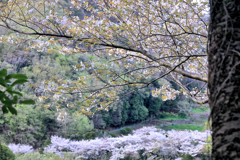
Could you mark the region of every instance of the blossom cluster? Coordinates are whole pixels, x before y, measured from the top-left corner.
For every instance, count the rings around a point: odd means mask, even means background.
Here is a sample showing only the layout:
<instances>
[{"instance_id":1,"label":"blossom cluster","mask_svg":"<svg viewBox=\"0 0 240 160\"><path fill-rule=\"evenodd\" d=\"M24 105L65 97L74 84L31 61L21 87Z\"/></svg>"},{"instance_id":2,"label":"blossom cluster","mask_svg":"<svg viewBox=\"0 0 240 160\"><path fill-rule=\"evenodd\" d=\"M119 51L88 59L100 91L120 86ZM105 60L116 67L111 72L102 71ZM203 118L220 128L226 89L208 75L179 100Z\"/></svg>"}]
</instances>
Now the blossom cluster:
<instances>
[{"instance_id":1,"label":"blossom cluster","mask_svg":"<svg viewBox=\"0 0 240 160\"><path fill-rule=\"evenodd\" d=\"M53 152L58 154L62 152L60 151L67 150L73 152L79 156L79 158L89 159L90 158L98 158L111 152L111 160L114 160L130 156L133 157L138 155L139 151L144 151L141 156L147 155L154 156L168 156L173 158L177 158L182 154L189 154L195 156L201 152L206 142L207 137L211 134L209 131L200 132L198 131L178 131L174 130L168 131L161 130L154 127L143 127L143 128L133 131L133 134L127 136L123 136L115 138L109 137L102 138L98 138L91 140L72 141L56 136L52 136L51 139L52 144L43 149L46 152Z\"/></svg>"},{"instance_id":2,"label":"blossom cluster","mask_svg":"<svg viewBox=\"0 0 240 160\"><path fill-rule=\"evenodd\" d=\"M11 149L9 150L12 150L14 154L21 153L28 153L33 151L33 147L29 145L19 144L15 144L11 143L7 146Z\"/></svg>"}]
</instances>

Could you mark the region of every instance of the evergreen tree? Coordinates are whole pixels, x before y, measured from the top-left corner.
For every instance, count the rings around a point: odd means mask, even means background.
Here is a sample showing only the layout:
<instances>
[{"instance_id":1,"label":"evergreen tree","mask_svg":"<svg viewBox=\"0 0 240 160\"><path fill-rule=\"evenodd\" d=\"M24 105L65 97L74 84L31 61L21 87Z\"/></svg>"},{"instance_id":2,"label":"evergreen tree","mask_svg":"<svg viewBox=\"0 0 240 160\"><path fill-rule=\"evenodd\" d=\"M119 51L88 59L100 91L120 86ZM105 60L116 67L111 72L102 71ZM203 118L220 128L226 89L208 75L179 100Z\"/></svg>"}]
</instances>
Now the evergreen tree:
<instances>
[{"instance_id":1,"label":"evergreen tree","mask_svg":"<svg viewBox=\"0 0 240 160\"><path fill-rule=\"evenodd\" d=\"M129 121L132 122L140 121L145 119L148 115L148 109L145 107L143 102L144 102L142 98L139 93L134 93L131 98L129 103L130 103L131 106L129 108L130 112Z\"/></svg>"},{"instance_id":2,"label":"evergreen tree","mask_svg":"<svg viewBox=\"0 0 240 160\"><path fill-rule=\"evenodd\" d=\"M149 97L147 107L150 115L154 115L156 116L158 112L159 112L161 107L163 104L162 100L158 97L154 97L150 96L150 99Z\"/></svg>"}]
</instances>

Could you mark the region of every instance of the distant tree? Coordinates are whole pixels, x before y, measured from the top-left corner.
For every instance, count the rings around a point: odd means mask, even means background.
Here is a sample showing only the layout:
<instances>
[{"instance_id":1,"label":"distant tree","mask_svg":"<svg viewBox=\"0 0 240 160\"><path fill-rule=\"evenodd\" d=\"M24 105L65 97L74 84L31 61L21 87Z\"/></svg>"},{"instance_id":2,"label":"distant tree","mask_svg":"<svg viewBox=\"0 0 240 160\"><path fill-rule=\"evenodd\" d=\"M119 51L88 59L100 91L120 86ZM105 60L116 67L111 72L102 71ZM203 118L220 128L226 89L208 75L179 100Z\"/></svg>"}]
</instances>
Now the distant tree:
<instances>
[{"instance_id":1,"label":"distant tree","mask_svg":"<svg viewBox=\"0 0 240 160\"><path fill-rule=\"evenodd\" d=\"M161 107L163 104L162 100L158 97L153 97L151 95L148 101L147 107L150 115L154 115L156 116L158 112L159 112Z\"/></svg>"},{"instance_id":2,"label":"distant tree","mask_svg":"<svg viewBox=\"0 0 240 160\"><path fill-rule=\"evenodd\" d=\"M125 122L127 122L129 114L129 111L130 105L128 101L124 99L123 101L122 114L121 112L122 116L121 124L125 124Z\"/></svg>"},{"instance_id":3,"label":"distant tree","mask_svg":"<svg viewBox=\"0 0 240 160\"><path fill-rule=\"evenodd\" d=\"M130 104L129 111L130 112L128 120L131 122L140 121L144 120L148 115L148 109L144 106L143 101L143 100L140 95L139 93L134 93L131 98L129 104Z\"/></svg>"}]
</instances>

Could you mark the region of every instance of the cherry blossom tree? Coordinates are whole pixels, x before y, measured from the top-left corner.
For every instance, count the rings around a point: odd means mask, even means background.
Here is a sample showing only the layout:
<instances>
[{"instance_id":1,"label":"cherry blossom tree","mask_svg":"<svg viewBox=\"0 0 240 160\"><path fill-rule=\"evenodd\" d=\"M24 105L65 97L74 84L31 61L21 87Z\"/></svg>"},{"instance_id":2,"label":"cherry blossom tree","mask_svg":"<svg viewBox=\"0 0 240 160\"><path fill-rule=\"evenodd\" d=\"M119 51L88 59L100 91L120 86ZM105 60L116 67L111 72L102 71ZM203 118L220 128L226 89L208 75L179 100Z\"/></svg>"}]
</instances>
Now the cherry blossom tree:
<instances>
[{"instance_id":1,"label":"cherry blossom tree","mask_svg":"<svg viewBox=\"0 0 240 160\"><path fill-rule=\"evenodd\" d=\"M33 152L33 147L29 145L19 144L15 144L11 143L7 146L13 151L14 154L20 153L24 154L28 153Z\"/></svg>"},{"instance_id":2,"label":"cherry blossom tree","mask_svg":"<svg viewBox=\"0 0 240 160\"><path fill-rule=\"evenodd\" d=\"M6 5L2 4L1 13L1 26L5 27L17 33L35 37L35 40L30 40L31 48L35 48L39 51L54 52L57 48L50 48L53 44L58 45L58 49L61 54L89 53L98 58L94 60L89 64L82 63L75 66L75 70L86 69L93 69L92 77L99 82L98 86L90 87L85 82L87 77L79 77L79 81L76 82L77 86L73 88L68 86L56 86L55 84L64 82L60 80L52 80L45 83L45 85L52 84L46 89L49 91L58 90L56 97L66 90L79 93L92 92L84 97L89 100L88 104L93 107L95 102L96 97L104 97L109 96L108 101L113 101L118 97L114 90L108 90L111 88L121 88L128 85L136 87L139 89L149 86L150 84L167 75L182 88L179 92L166 85L158 90L153 90L153 95L157 95L162 94L162 100L173 99L178 95L182 93L188 96L194 101L198 103L207 103L206 90L204 94L201 90L206 89L204 83L202 87L190 90L181 83L181 79L185 77L207 82L207 64L206 53L208 18L208 2L204 1L199 2L183 1L137 1L133 0L117 1L71 1L72 12L63 6L61 1L27 1L12 0ZM7 41L18 44L26 40L23 36L12 35L7 37L2 37L2 41ZM73 16L75 10L81 9L91 13L83 18L79 16ZM104 64L99 64L97 59L103 59L108 63ZM99 102L105 109L109 104Z\"/></svg>"},{"instance_id":3,"label":"cherry blossom tree","mask_svg":"<svg viewBox=\"0 0 240 160\"><path fill-rule=\"evenodd\" d=\"M167 131L161 130L154 127L143 127L143 128L133 131L134 134L115 138L107 137L103 138L99 138L92 140L72 141L56 136L51 136L51 144L44 149L44 152L51 152L56 153L61 155L63 150L68 150L74 152L79 158L88 159L90 158L97 159L105 155L110 154L110 159L115 160L120 158L144 156L155 158L156 157L175 158L179 157L183 154L189 154L195 157L196 155L200 154L204 154L204 148L206 144L206 140L210 133L209 131L202 132L196 131L175 131L177 130ZM139 151L143 151L142 155L139 155Z\"/></svg>"}]
</instances>

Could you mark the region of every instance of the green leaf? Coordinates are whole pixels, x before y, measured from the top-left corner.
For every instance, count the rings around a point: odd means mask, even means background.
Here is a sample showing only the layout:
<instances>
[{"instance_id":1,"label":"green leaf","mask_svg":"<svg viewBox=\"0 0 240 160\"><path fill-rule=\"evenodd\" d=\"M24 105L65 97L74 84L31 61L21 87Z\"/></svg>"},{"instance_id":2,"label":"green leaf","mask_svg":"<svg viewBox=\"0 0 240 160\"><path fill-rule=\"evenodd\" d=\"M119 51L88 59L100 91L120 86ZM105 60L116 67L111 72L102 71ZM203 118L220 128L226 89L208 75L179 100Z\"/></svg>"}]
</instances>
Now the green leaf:
<instances>
[{"instance_id":1,"label":"green leaf","mask_svg":"<svg viewBox=\"0 0 240 160\"><path fill-rule=\"evenodd\" d=\"M11 113L17 115L17 111L14 107L10 106L9 105L8 109Z\"/></svg>"},{"instance_id":2,"label":"green leaf","mask_svg":"<svg viewBox=\"0 0 240 160\"><path fill-rule=\"evenodd\" d=\"M13 99L17 104L18 98L18 96L16 94L13 98Z\"/></svg>"},{"instance_id":3,"label":"green leaf","mask_svg":"<svg viewBox=\"0 0 240 160\"><path fill-rule=\"evenodd\" d=\"M0 79L0 86L1 84L4 88L6 86L5 81L1 76Z\"/></svg>"},{"instance_id":4,"label":"green leaf","mask_svg":"<svg viewBox=\"0 0 240 160\"><path fill-rule=\"evenodd\" d=\"M21 84L29 81L24 79L20 79L15 81L14 81L12 85L13 86L15 86L17 84Z\"/></svg>"},{"instance_id":5,"label":"green leaf","mask_svg":"<svg viewBox=\"0 0 240 160\"><path fill-rule=\"evenodd\" d=\"M12 91L13 86L6 86L7 91Z\"/></svg>"},{"instance_id":6,"label":"green leaf","mask_svg":"<svg viewBox=\"0 0 240 160\"><path fill-rule=\"evenodd\" d=\"M20 101L20 104L35 104L35 101L33 100L23 100L25 101Z\"/></svg>"},{"instance_id":7,"label":"green leaf","mask_svg":"<svg viewBox=\"0 0 240 160\"><path fill-rule=\"evenodd\" d=\"M2 91L0 94L0 101L3 103L6 96Z\"/></svg>"},{"instance_id":8,"label":"green leaf","mask_svg":"<svg viewBox=\"0 0 240 160\"><path fill-rule=\"evenodd\" d=\"M6 80L10 80L8 79L15 78L13 77L17 74L10 74L6 76L5 79Z\"/></svg>"},{"instance_id":9,"label":"green leaf","mask_svg":"<svg viewBox=\"0 0 240 160\"><path fill-rule=\"evenodd\" d=\"M7 90L8 93L12 95L14 94L18 95L22 97L23 96L22 93L15 91L13 91Z\"/></svg>"},{"instance_id":10,"label":"green leaf","mask_svg":"<svg viewBox=\"0 0 240 160\"><path fill-rule=\"evenodd\" d=\"M18 80L23 79L28 79L28 77L24 74L16 74L12 77L15 79L20 79Z\"/></svg>"},{"instance_id":11,"label":"green leaf","mask_svg":"<svg viewBox=\"0 0 240 160\"><path fill-rule=\"evenodd\" d=\"M2 109L3 113L8 113L8 110L5 104L3 107L2 105Z\"/></svg>"},{"instance_id":12,"label":"green leaf","mask_svg":"<svg viewBox=\"0 0 240 160\"><path fill-rule=\"evenodd\" d=\"M6 105L9 106L11 106L14 102L14 101L10 99L6 96L5 98L6 100L2 102Z\"/></svg>"},{"instance_id":13,"label":"green leaf","mask_svg":"<svg viewBox=\"0 0 240 160\"><path fill-rule=\"evenodd\" d=\"M7 70L6 69L2 69L1 71L0 69L0 77L4 77L7 76Z\"/></svg>"}]
</instances>

